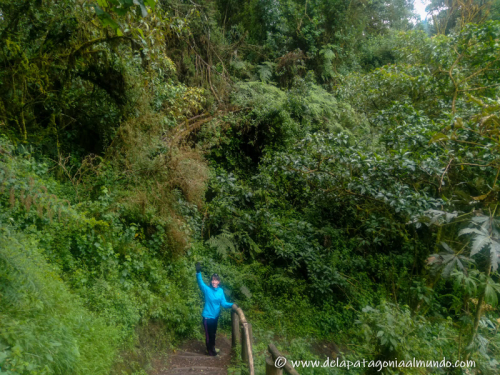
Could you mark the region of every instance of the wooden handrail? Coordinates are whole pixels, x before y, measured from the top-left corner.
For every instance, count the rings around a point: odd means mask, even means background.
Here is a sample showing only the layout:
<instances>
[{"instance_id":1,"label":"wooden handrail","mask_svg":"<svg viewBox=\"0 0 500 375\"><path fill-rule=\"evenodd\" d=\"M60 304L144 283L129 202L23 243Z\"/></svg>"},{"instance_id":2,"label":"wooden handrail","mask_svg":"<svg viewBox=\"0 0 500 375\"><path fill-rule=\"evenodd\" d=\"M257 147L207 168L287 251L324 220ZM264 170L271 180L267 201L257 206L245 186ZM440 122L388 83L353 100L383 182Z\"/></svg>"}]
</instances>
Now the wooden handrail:
<instances>
[{"instance_id":1,"label":"wooden handrail","mask_svg":"<svg viewBox=\"0 0 500 375\"><path fill-rule=\"evenodd\" d=\"M231 316L232 320L232 345L233 347L237 345L238 341L240 341L240 332L239 327L241 323L241 333L241 338L242 352L241 350L242 359L248 363L249 371L250 375L255 375L254 364L252 349L252 341L251 324L247 322L247 321L241 308L237 307L233 307Z\"/></svg>"},{"instance_id":2,"label":"wooden handrail","mask_svg":"<svg viewBox=\"0 0 500 375\"><path fill-rule=\"evenodd\" d=\"M247 322L244 314L241 308L237 307L233 307L231 312L232 328L232 347L234 348L241 340L241 355L243 361L247 362L249 369L249 375L255 375L254 362L252 350L252 335L251 324ZM288 375L300 375L272 343L267 347L272 357L272 361L266 360L266 375L282 374L283 369ZM275 362L278 357L282 357L286 362L282 368L278 368L275 366Z\"/></svg>"},{"instance_id":3,"label":"wooden handrail","mask_svg":"<svg viewBox=\"0 0 500 375\"><path fill-rule=\"evenodd\" d=\"M280 352L278 350L273 343L269 344L268 349L272 357L273 361L272 365L275 367L275 362L278 357L282 358L286 361L284 366L282 367L285 372L290 375L299 375L299 374Z\"/></svg>"}]
</instances>

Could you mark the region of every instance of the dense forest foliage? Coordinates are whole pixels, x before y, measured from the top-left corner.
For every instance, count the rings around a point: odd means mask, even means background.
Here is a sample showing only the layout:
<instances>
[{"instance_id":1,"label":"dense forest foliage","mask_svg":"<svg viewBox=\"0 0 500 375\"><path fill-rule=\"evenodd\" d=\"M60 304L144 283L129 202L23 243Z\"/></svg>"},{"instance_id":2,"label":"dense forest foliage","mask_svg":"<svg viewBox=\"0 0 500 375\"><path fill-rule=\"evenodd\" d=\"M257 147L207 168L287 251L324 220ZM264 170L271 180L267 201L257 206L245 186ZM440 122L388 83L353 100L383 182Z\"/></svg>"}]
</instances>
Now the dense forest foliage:
<instances>
[{"instance_id":1,"label":"dense forest foliage","mask_svg":"<svg viewBox=\"0 0 500 375\"><path fill-rule=\"evenodd\" d=\"M194 264L200 260L206 271L219 273L229 301L238 302L253 325L256 370L263 373L267 344L272 341L292 359L324 359L334 343L348 360L371 359L475 360L476 368L386 368L381 373L408 374L498 374L500 370L500 274L500 2L496 0L433 0L427 5L428 17L420 21L410 0L95 0L0 0L0 375L93 374L147 374L153 360L188 337L200 337L201 297L196 286ZM345 368L303 369L300 373L345 373ZM230 317L226 311L219 320L223 330L229 329ZM376 373L376 369L354 368L351 373ZM246 370L236 364L233 373Z\"/></svg>"}]
</instances>

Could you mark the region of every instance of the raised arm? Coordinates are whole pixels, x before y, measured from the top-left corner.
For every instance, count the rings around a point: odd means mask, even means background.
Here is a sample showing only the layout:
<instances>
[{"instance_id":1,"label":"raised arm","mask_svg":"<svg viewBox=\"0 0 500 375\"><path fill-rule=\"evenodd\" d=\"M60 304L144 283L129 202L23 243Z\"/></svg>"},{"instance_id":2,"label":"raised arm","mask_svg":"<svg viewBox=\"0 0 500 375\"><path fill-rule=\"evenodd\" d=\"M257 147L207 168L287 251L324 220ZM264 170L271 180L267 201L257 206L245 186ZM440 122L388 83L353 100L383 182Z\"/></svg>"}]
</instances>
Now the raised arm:
<instances>
[{"instance_id":1,"label":"raised arm","mask_svg":"<svg viewBox=\"0 0 500 375\"><path fill-rule=\"evenodd\" d=\"M203 281L201 273L201 267L199 261L196 265L196 272L197 282L201 291L205 294L208 288L204 282Z\"/></svg>"}]
</instances>

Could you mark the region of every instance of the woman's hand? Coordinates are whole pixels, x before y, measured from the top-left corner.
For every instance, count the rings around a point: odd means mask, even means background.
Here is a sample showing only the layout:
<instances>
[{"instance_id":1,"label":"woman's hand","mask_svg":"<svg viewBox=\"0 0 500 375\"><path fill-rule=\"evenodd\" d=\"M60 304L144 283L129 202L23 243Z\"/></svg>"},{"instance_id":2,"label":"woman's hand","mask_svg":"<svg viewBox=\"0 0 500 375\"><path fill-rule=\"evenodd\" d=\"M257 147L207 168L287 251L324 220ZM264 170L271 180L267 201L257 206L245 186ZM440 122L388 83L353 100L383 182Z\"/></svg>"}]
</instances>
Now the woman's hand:
<instances>
[{"instance_id":1,"label":"woman's hand","mask_svg":"<svg viewBox=\"0 0 500 375\"><path fill-rule=\"evenodd\" d=\"M197 273L201 272L201 266L200 262L197 262L196 265L196 271Z\"/></svg>"},{"instance_id":2,"label":"woman's hand","mask_svg":"<svg viewBox=\"0 0 500 375\"><path fill-rule=\"evenodd\" d=\"M232 308L232 309L236 311L236 310L238 307L236 303L233 303Z\"/></svg>"}]
</instances>

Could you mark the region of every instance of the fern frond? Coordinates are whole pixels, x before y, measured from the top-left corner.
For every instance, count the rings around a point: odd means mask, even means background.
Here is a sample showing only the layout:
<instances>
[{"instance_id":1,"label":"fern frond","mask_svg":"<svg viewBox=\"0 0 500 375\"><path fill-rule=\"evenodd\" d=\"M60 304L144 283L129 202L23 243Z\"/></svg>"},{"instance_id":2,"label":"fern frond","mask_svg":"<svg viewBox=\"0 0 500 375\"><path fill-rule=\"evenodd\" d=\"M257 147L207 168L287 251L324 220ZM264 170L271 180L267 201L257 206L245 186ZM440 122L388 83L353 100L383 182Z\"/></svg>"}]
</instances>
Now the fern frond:
<instances>
[{"instance_id":1,"label":"fern frond","mask_svg":"<svg viewBox=\"0 0 500 375\"><path fill-rule=\"evenodd\" d=\"M228 256L228 251L233 255L237 250L237 246L234 240L234 235L226 230L225 229L222 233L216 236L212 237L208 240L206 242L208 245L216 249L217 253L224 258Z\"/></svg>"}]
</instances>

